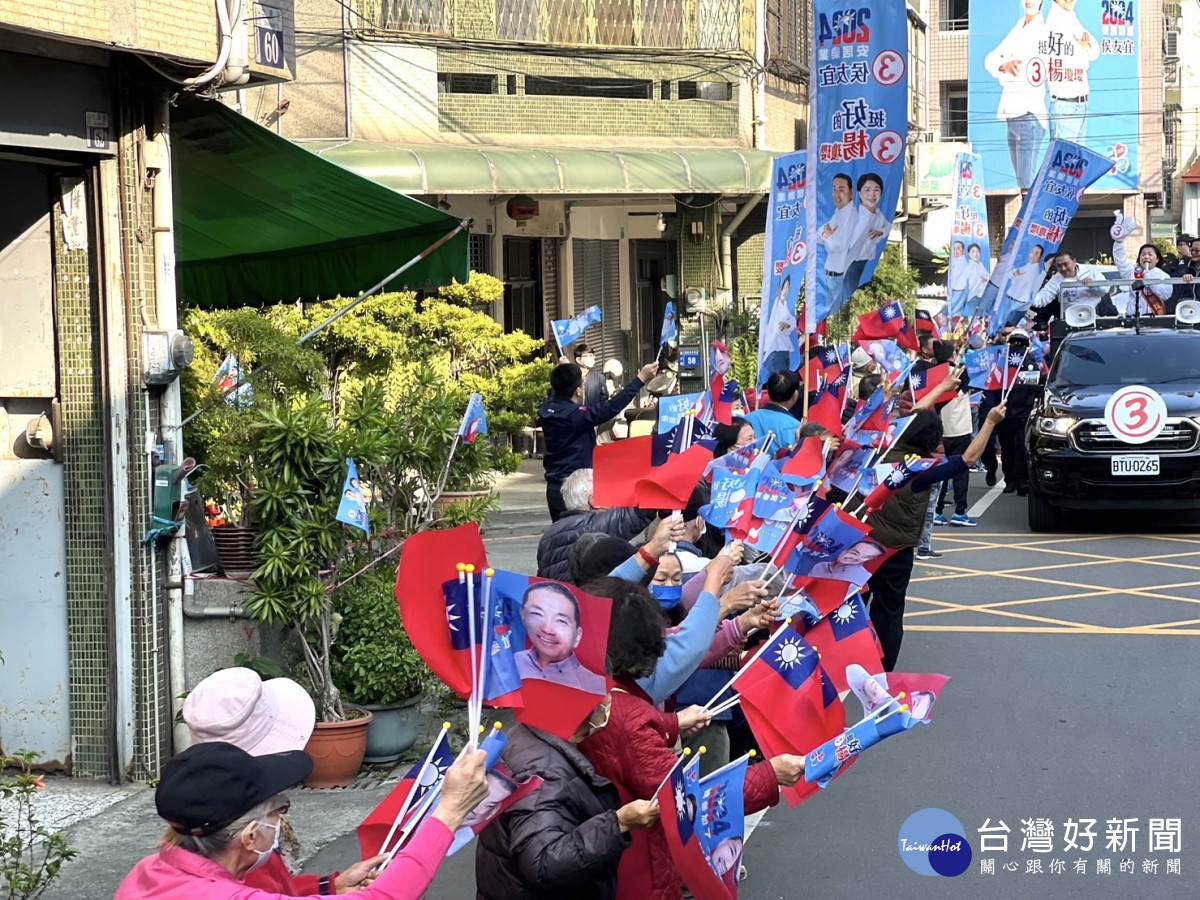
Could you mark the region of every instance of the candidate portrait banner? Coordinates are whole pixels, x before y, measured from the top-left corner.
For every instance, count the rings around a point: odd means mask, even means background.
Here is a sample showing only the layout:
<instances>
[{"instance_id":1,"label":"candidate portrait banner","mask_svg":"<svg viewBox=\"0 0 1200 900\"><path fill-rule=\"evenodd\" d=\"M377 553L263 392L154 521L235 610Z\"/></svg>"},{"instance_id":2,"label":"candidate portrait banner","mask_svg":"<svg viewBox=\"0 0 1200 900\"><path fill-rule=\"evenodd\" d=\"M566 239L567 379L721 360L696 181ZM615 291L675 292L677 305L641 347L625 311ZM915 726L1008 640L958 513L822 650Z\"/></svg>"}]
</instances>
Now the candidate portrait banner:
<instances>
[{"instance_id":1,"label":"candidate portrait banner","mask_svg":"<svg viewBox=\"0 0 1200 900\"><path fill-rule=\"evenodd\" d=\"M906 5L888 0L814 0L813 94L809 142L815 201L807 206L807 230L813 247L806 268L805 332L814 333L818 325L840 310L855 290L870 280L888 240L903 183L908 111L908 23Z\"/></svg>"},{"instance_id":2,"label":"candidate portrait banner","mask_svg":"<svg viewBox=\"0 0 1200 900\"><path fill-rule=\"evenodd\" d=\"M765 242L764 275L760 312L758 385L763 386L773 372L782 370L795 371L802 365L797 323L797 302L803 280L803 266L808 253L805 235L806 150L775 157L772 188L769 198Z\"/></svg>"},{"instance_id":3,"label":"candidate portrait banner","mask_svg":"<svg viewBox=\"0 0 1200 900\"><path fill-rule=\"evenodd\" d=\"M990 246L982 158L975 154L959 153L956 158L955 174L953 182L954 212L947 276L949 313L952 319L975 314L991 273Z\"/></svg>"},{"instance_id":4,"label":"candidate portrait banner","mask_svg":"<svg viewBox=\"0 0 1200 900\"><path fill-rule=\"evenodd\" d=\"M1112 164L1109 159L1072 142L1059 140L1051 144L1041 168L1005 241L1005 250L993 272L983 298L986 309L994 312L992 331L998 331L1009 318L1028 308L1041 282L1045 259L1056 253L1086 190L1103 178Z\"/></svg>"},{"instance_id":5,"label":"candidate portrait banner","mask_svg":"<svg viewBox=\"0 0 1200 900\"><path fill-rule=\"evenodd\" d=\"M999 0L995 3L972 3L969 8L968 135L973 150L985 159L987 186L994 191L1030 190L1047 145L1058 139L1073 141L1113 161L1098 183L1101 190L1137 190L1139 122L1141 103L1139 70L1141 61L1137 20L1141 0L1097 0L1078 4L1071 0L1043 0L1038 4L1021 0Z\"/></svg>"}]
</instances>

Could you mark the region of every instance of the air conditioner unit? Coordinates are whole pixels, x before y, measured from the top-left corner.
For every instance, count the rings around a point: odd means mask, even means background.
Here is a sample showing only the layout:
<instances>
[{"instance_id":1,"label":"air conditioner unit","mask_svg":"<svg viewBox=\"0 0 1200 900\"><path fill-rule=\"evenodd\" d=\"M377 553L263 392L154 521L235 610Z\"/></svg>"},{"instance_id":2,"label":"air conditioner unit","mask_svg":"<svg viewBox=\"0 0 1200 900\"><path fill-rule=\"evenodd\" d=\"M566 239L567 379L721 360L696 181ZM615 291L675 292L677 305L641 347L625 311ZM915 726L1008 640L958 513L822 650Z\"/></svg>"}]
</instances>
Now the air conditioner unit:
<instances>
[{"instance_id":1,"label":"air conditioner unit","mask_svg":"<svg viewBox=\"0 0 1200 900\"><path fill-rule=\"evenodd\" d=\"M1169 59L1178 59L1179 53L1178 54L1179 32L1175 30L1166 30L1164 38L1164 56Z\"/></svg>"}]
</instances>

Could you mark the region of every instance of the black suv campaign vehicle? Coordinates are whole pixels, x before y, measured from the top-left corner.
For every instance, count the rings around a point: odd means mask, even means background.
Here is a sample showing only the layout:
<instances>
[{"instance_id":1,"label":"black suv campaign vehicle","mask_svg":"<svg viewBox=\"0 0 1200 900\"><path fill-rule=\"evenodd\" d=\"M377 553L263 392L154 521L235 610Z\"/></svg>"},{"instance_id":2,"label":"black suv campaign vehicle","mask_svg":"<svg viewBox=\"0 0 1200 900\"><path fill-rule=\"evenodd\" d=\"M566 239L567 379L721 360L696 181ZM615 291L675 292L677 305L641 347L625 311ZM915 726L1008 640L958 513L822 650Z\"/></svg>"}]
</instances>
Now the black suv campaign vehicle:
<instances>
[{"instance_id":1,"label":"black suv campaign vehicle","mask_svg":"<svg viewBox=\"0 0 1200 900\"><path fill-rule=\"evenodd\" d=\"M1058 530L1070 512L1093 509L1200 509L1200 332L1172 317L1142 318L1137 327L1129 319L1100 320L1086 329L1071 331L1058 321L1052 331L1052 362L1042 395L1033 408L1025 431L1029 472L1028 525L1035 532ZM1137 390L1121 395L1134 426L1146 425L1143 438L1160 428L1151 440L1134 444L1113 433L1105 422L1106 406L1115 393L1132 386L1148 388L1165 402L1165 416L1150 393L1150 406Z\"/></svg>"}]
</instances>

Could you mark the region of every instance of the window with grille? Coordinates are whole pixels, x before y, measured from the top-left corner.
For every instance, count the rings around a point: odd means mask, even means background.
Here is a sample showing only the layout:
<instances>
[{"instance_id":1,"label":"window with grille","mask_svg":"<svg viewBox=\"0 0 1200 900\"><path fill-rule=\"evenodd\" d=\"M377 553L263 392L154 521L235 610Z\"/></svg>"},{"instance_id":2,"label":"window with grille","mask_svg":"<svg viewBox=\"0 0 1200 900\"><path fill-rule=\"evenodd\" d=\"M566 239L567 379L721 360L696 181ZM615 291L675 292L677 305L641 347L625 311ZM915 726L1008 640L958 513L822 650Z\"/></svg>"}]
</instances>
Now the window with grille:
<instances>
[{"instance_id":1,"label":"window with grille","mask_svg":"<svg viewBox=\"0 0 1200 900\"><path fill-rule=\"evenodd\" d=\"M968 137L968 104L967 83L962 81L943 82L941 97L941 138L945 141L966 141Z\"/></svg>"},{"instance_id":2,"label":"window with grille","mask_svg":"<svg viewBox=\"0 0 1200 900\"><path fill-rule=\"evenodd\" d=\"M378 27L384 30L389 30L448 35L450 31L449 0L381 0L376 4L370 5L374 16L367 14L367 18L376 22Z\"/></svg>"},{"instance_id":3,"label":"window with grille","mask_svg":"<svg viewBox=\"0 0 1200 900\"><path fill-rule=\"evenodd\" d=\"M469 267L471 271L491 274L491 258L492 236L485 234L470 234L469 239Z\"/></svg>"},{"instance_id":4,"label":"window with grille","mask_svg":"<svg viewBox=\"0 0 1200 900\"><path fill-rule=\"evenodd\" d=\"M488 94L493 95L498 93L498 76L485 74L463 73L438 73L438 93L465 94Z\"/></svg>"},{"instance_id":5,"label":"window with grille","mask_svg":"<svg viewBox=\"0 0 1200 900\"><path fill-rule=\"evenodd\" d=\"M941 0L939 11L939 30L944 31L963 31L968 29L969 7L969 0Z\"/></svg>"},{"instance_id":6,"label":"window with grille","mask_svg":"<svg viewBox=\"0 0 1200 900\"><path fill-rule=\"evenodd\" d=\"M802 74L808 71L811 54L811 0L766 0L766 20L768 67L781 74Z\"/></svg>"},{"instance_id":7,"label":"window with grille","mask_svg":"<svg viewBox=\"0 0 1200 900\"><path fill-rule=\"evenodd\" d=\"M568 96L615 99L651 99L653 82L647 80L614 78L546 77L527 75L525 85L525 96Z\"/></svg>"}]
</instances>

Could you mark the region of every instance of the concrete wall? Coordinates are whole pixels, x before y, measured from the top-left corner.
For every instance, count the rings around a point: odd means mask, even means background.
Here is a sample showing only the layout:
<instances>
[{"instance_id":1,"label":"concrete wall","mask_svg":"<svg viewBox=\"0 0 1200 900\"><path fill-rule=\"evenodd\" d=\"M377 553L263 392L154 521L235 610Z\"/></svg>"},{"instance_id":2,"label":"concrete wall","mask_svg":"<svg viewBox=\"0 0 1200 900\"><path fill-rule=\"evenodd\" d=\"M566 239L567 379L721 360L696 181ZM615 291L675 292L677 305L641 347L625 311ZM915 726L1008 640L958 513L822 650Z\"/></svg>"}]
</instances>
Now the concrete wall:
<instances>
[{"instance_id":1,"label":"concrete wall","mask_svg":"<svg viewBox=\"0 0 1200 900\"><path fill-rule=\"evenodd\" d=\"M17 0L0 0L0 27L20 30L132 52L142 52L201 62L216 61L218 49L218 30L214 0L173 0L169 5L157 0L117 0L113 3L94 0L60 0L54 3Z\"/></svg>"}]
</instances>

